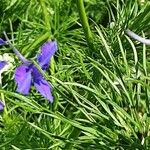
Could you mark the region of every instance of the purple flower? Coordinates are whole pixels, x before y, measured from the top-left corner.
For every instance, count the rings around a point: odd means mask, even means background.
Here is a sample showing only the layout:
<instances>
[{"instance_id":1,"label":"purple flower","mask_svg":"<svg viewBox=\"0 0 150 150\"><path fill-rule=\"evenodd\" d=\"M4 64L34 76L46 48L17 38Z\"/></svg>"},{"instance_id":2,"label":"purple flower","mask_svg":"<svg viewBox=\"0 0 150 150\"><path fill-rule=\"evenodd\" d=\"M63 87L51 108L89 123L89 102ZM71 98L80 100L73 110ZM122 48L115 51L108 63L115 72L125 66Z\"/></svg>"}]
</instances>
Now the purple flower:
<instances>
[{"instance_id":1,"label":"purple flower","mask_svg":"<svg viewBox=\"0 0 150 150\"><path fill-rule=\"evenodd\" d=\"M4 61L0 61L0 70L4 68L4 67L7 63ZM4 106L4 105L0 100L0 111L3 110Z\"/></svg>"},{"instance_id":2,"label":"purple flower","mask_svg":"<svg viewBox=\"0 0 150 150\"><path fill-rule=\"evenodd\" d=\"M0 111L4 109L4 105L0 100Z\"/></svg>"},{"instance_id":3,"label":"purple flower","mask_svg":"<svg viewBox=\"0 0 150 150\"><path fill-rule=\"evenodd\" d=\"M17 55L20 59L20 55L23 60L20 60L24 63L23 64L16 68L15 75L15 80L17 84L17 92L27 95L29 94L29 92L31 85L34 85L39 93L42 95L51 102L53 102L53 98L52 93L51 94L52 89L51 85L47 82L39 71L36 67L32 62L28 61L24 58L23 57L18 51L18 50L15 49L15 51L17 51ZM54 41L49 41L45 43L44 43L41 48L41 54L40 52L37 56L37 60L39 64L42 69L42 70L46 70L48 67L49 66L51 57L54 55L57 50L57 43ZM19 56L18 55L19 53Z\"/></svg>"},{"instance_id":4,"label":"purple flower","mask_svg":"<svg viewBox=\"0 0 150 150\"><path fill-rule=\"evenodd\" d=\"M39 71L36 67L32 62L28 60L23 56L21 54L11 43L8 38L5 32L4 32L7 42L6 42L1 39L0 40L0 45L4 45L7 44L12 48L14 52L17 56L22 62L23 64L16 68L15 73L15 80L17 84L17 92L21 93L25 95L28 95L32 84L33 85L34 85L38 92L51 102L53 102L53 98L52 93L51 94L52 89L51 85L47 82ZM50 63L51 58L55 53L57 50L57 45L56 41L49 41L45 43L44 43L41 48L41 52L37 55L37 60L41 68L41 69L45 71L48 67Z\"/></svg>"}]
</instances>

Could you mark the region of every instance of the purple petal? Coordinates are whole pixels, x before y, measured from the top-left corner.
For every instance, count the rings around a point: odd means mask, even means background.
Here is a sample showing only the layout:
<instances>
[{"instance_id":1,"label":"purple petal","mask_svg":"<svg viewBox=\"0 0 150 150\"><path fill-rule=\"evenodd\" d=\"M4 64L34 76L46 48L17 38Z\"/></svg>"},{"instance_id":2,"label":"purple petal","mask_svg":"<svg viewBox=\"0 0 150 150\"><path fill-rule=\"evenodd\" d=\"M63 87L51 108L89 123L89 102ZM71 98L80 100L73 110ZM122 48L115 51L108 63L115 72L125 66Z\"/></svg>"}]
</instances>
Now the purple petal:
<instances>
[{"instance_id":1,"label":"purple petal","mask_svg":"<svg viewBox=\"0 0 150 150\"><path fill-rule=\"evenodd\" d=\"M2 39L0 37L0 45L6 45L6 42Z\"/></svg>"},{"instance_id":2,"label":"purple petal","mask_svg":"<svg viewBox=\"0 0 150 150\"><path fill-rule=\"evenodd\" d=\"M5 61L0 61L0 70L4 68L4 66L8 63Z\"/></svg>"},{"instance_id":3,"label":"purple petal","mask_svg":"<svg viewBox=\"0 0 150 150\"><path fill-rule=\"evenodd\" d=\"M49 41L45 43L44 43L41 48L41 53L37 55L37 59L39 63L39 64L43 70L46 70L48 68L50 61L51 57L54 55L57 50L57 45L56 41Z\"/></svg>"},{"instance_id":4,"label":"purple petal","mask_svg":"<svg viewBox=\"0 0 150 150\"><path fill-rule=\"evenodd\" d=\"M34 68L33 71L33 77L34 85L38 91L42 95L52 103L53 102L53 98L52 93L51 94L52 89L51 85L45 80L37 69L38 68Z\"/></svg>"},{"instance_id":5,"label":"purple petal","mask_svg":"<svg viewBox=\"0 0 150 150\"><path fill-rule=\"evenodd\" d=\"M17 68L15 72L15 80L17 84L17 92L27 95L25 94L28 94L31 86L31 82L32 76L31 77L32 67L23 65L22 65L18 67Z\"/></svg>"},{"instance_id":6,"label":"purple petal","mask_svg":"<svg viewBox=\"0 0 150 150\"><path fill-rule=\"evenodd\" d=\"M0 111L4 109L4 105L0 100Z\"/></svg>"},{"instance_id":7,"label":"purple petal","mask_svg":"<svg viewBox=\"0 0 150 150\"><path fill-rule=\"evenodd\" d=\"M34 85L36 88L40 93L42 95L52 103L53 101L53 97L51 91L52 89L48 82L42 78L40 80L36 80L34 81Z\"/></svg>"}]
</instances>

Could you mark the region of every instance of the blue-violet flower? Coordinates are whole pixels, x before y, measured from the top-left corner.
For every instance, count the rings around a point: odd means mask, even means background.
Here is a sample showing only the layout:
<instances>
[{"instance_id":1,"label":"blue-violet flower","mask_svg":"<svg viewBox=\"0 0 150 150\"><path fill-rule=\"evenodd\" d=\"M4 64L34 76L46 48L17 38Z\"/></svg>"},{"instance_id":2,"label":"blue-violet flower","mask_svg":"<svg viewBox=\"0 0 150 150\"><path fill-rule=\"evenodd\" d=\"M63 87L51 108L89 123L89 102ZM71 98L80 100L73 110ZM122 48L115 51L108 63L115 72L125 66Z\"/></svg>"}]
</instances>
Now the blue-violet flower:
<instances>
[{"instance_id":1,"label":"blue-violet flower","mask_svg":"<svg viewBox=\"0 0 150 150\"><path fill-rule=\"evenodd\" d=\"M53 102L53 98L52 93L51 94L52 89L51 85L47 82L39 71L37 67L30 61L28 60L23 56L20 53L8 40L8 38L6 38L8 43L13 50L17 56L22 62L23 64L16 68L15 73L15 80L17 84L17 92L21 93L28 96L31 85L34 85L39 93L51 102ZM41 46L41 54L40 52L37 56L37 60L41 68L41 69L45 71L48 67L50 63L51 58L55 53L57 50L57 45L56 41L48 41ZM0 43L4 43L6 42L2 42L0 39Z\"/></svg>"},{"instance_id":2,"label":"blue-violet flower","mask_svg":"<svg viewBox=\"0 0 150 150\"><path fill-rule=\"evenodd\" d=\"M1 112L4 108L4 105L0 100L0 110Z\"/></svg>"},{"instance_id":3,"label":"blue-violet flower","mask_svg":"<svg viewBox=\"0 0 150 150\"><path fill-rule=\"evenodd\" d=\"M4 68L7 63L4 61L0 61L0 70ZM0 100L0 111L3 110L4 106L4 105Z\"/></svg>"}]
</instances>

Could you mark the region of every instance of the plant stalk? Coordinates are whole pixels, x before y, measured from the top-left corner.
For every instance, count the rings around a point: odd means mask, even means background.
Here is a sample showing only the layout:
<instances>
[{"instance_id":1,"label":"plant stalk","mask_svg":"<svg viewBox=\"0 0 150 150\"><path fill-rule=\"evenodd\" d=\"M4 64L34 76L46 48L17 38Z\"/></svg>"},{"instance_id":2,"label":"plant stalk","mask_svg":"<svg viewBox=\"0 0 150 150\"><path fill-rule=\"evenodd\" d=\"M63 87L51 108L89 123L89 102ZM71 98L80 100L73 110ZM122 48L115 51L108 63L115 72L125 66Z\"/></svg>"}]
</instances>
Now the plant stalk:
<instances>
[{"instance_id":1,"label":"plant stalk","mask_svg":"<svg viewBox=\"0 0 150 150\"><path fill-rule=\"evenodd\" d=\"M84 31L84 36L85 34L86 41L90 49L94 49L93 40L92 33L90 29L90 28L86 14L83 0L76 0L78 10L82 26Z\"/></svg>"},{"instance_id":2,"label":"plant stalk","mask_svg":"<svg viewBox=\"0 0 150 150\"><path fill-rule=\"evenodd\" d=\"M50 32L51 33L50 19L50 16L47 10L46 3L45 5L45 0L40 0L40 3L42 10L45 23L45 25L49 33Z\"/></svg>"},{"instance_id":3,"label":"plant stalk","mask_svg":"<svg viewBox=\"0 0 150 150\"><path fill-rule=\"evenodd\" d=\"M46 28L47 28L49 34L49 38L51 41L52 36L50 35L52 35L51 31L50 18L49 13L48 13L46 5L45 0L40 0L40 4L42 9L44 19ZM50 69L51 75L54 75L55 73L55 61L53 56L52 56L50 64L51 68ZM53 106L54 111L57 110L58 104L58 98L55 96L56 99L55 100ZM55 82L52 78L51 82L54 83Z\"/></svg>"}]
</instances>

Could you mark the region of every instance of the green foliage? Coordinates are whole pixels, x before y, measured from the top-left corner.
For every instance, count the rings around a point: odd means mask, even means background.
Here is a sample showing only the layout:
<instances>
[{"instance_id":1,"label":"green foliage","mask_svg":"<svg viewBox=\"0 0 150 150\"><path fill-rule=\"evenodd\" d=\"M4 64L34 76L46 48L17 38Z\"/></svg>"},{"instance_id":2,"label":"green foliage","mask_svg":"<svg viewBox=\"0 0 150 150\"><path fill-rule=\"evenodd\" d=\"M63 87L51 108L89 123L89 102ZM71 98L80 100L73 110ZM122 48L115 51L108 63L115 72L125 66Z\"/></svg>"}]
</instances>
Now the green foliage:
<instances>
[{"instance_id":1,"label":"green foliage","mask_svg":"<svg viewBox=\"0 0 150 150\"><path fill-rule=\"evenodd\" d=\"M78 14L78 11L75 2L70 0L66 1L62 0L46 0L46 9L50 17L51 32L47 30L43 16L43 12L39 0L10 1L4 0L0 5L0 10L2 15L0 19L1 26L1 36L4 29L8 34L14 45L26 56L31 59L35 59L35 55L39 51L40 45L50 38L57 40L59 48L58 52L54 57L54 70L53 74L50 67L48 71L43 73L44 77L53 85L54 104L49 104L33 87L28 97L15 92L16 86L13 79L13 73L15 69L20 63L12 52L8 47L1 47L1 55L5 52L10 54L15 60L12 69L2 74L2 87L0 90L2 100L5 101L6 108L0 115L0 149L5 150L13 149L14 150L46 150L48 149L57 150L133 150L150 149L150 129L149 125L150 121L150 109L149 105L150 95L149 77L150 73L150 65L149 60L150 48L129 38L124 32L125 28L129 28L144 36L149 36L149 19L150 15L148 14L150 6L148 2L142 4L138 1L121 0L113 1L91 0L93 1L86 0L85 4L94 40L94 49L89 49L87 45ZM107 15L108 19L104 20Z\"/></svg>"}]
</instances>

